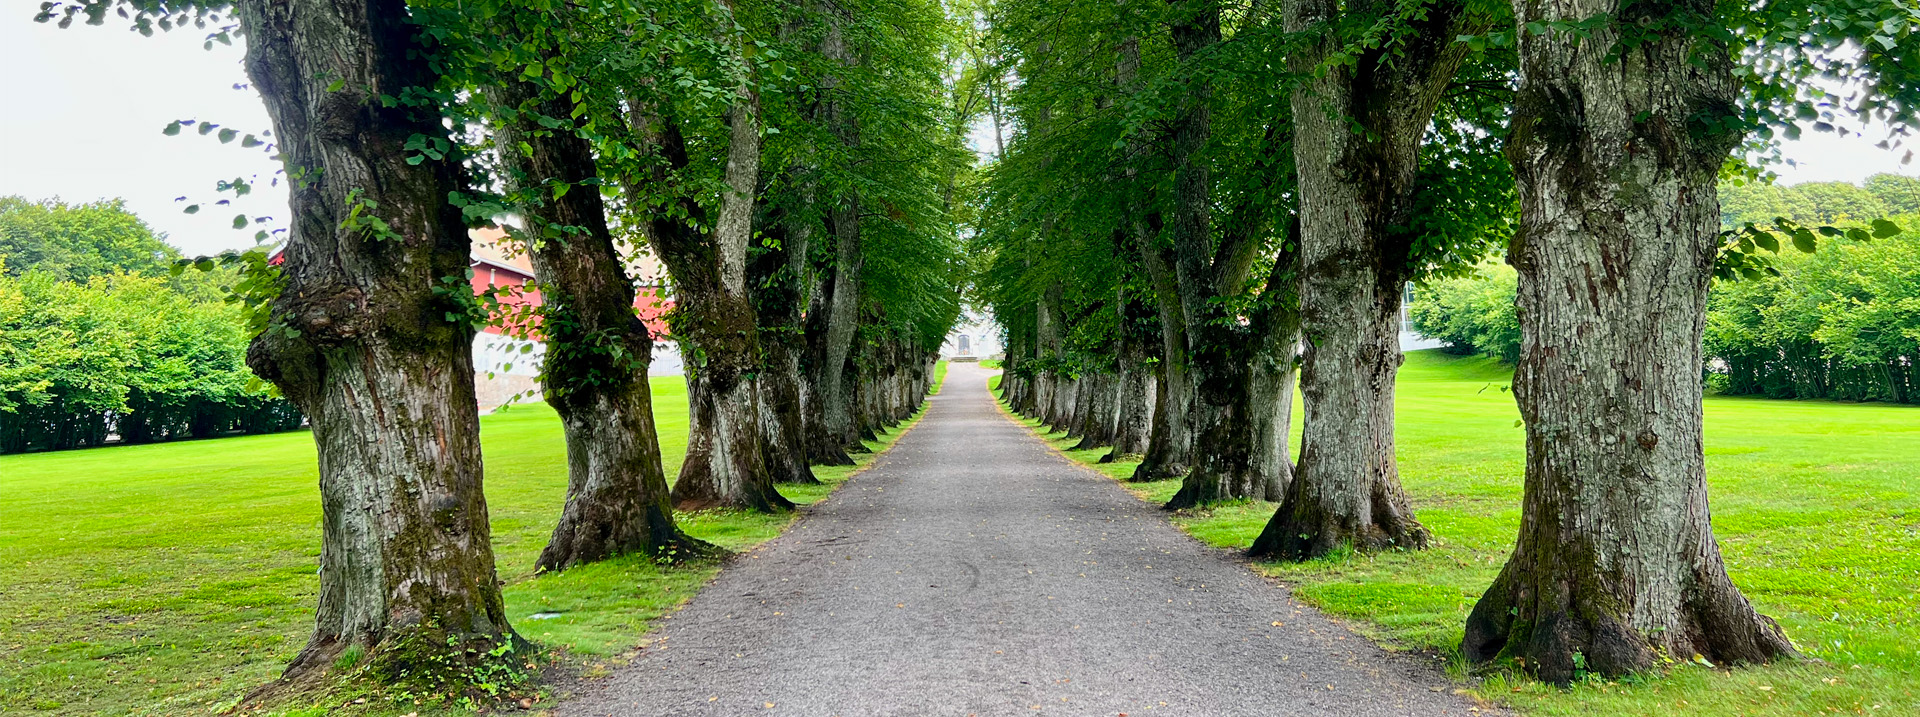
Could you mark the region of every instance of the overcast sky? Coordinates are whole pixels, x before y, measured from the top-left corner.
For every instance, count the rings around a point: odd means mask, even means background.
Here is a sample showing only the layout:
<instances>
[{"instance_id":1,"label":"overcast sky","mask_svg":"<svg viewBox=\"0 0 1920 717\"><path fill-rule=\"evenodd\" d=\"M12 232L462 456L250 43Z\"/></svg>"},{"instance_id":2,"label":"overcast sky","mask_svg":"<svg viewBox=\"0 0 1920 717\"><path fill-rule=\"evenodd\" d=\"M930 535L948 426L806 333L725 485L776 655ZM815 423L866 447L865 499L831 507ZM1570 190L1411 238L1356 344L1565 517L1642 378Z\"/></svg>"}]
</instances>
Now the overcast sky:
<instances>
[{"instance_id":1,"label":"overcast sky","mask_svg":"<svg viewBox=\"0 0 1920 717\"><path fill-rule=\"evenodd\" d=\"M209 121L250 134L271 127L263 107L254 92L233 86L246 83L239 46L203 50L204 33L189 29L142 38L114 20L98 28L78 24L67 30L32 22L33 3L9 3L0 15L0 137L0 195L21 195L33 200L56 196L73 203L118 197L184 253L192 256L253 245L254 227L240 232L230 228L235 214L275 216L280 227L286 214L286 187L270 185L280 167L261 152L223 144L189 130L171 138L160 133L170 121L185 119ZM1811 133L1785 149L1796 165L1777 168L1786 183L1841 180L1857 182L1880 171L1920 175L1920 162L1902 167L1897 154L1873 148L1874 139ZM237 177L258 181L252 194L227 207L214 206L216 182ZM180 210L193 201L204 204L199 214L187 215ZM977 142L991 143L991 130L973 133Z\"/></svg>"}]
</instances>

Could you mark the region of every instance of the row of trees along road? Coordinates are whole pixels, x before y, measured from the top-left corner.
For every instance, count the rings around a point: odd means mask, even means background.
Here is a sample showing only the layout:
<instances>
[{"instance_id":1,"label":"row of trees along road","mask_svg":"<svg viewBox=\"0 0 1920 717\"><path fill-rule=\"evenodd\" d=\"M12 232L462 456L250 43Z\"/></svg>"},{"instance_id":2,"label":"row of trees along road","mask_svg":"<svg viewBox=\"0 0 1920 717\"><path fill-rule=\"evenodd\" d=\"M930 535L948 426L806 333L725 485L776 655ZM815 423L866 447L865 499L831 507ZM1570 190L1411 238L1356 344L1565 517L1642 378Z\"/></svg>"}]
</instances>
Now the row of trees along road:
<instances>
[{"instance_id":1,"label":"row of trees along road","mask_svg":"<svg viewBox=\"0 0 1920 717\"><path fill-rule=\"evenodd\" d=\"M116 13L143 33L192 26L216 41L245 38L247 71L274 124L271 135L293 190L283 265L225 256L255 279L237 289L261 320L247 362L311 419L325 512L315 632L276 690L314 685L343 654L359 655L375 677L456 684L490 661L512 661L523 642L505 620L489 537L470 349L475 327L497 321L547 341L541 386L563 422L570 469L565 509L539 565L552 571L626 552L673 560L721 552L680 532L669 507L788 510L775 481L811 482L810 463L847 464L863 438L910 415L926 391L938 345L958 314L959 266L952 211L970 178L961 115L944 77L955 34L938 4L736 0L639 5L509 0L242 0L238 2L79 0L46 4L41 21L102 23ZM663 475L645 369L653 338L635 315L631 253L646 247L668 268L675 308L668 320L688 366L692 426L688 456L671 495ZM541 307L467 291L468 229L507 216L540 275Z\"/></svg>"},{"instance_id":2,"label":"row of trees along road","mask_svg":"<svg viewBox=\"0 0 1920 717\"><path fill-rule=\"evenodd\" d=\"M1019 411L1143 459L1134 479L1182 478L1171 509L1242 497L1281 502L1252 555L1302 561L1348 545L1358 550L1421 549L1429 539L1399 483L1393 445L1398 316L1407 283L1465 274L1499 247L1517 271L1519 348L1515 390L1529 436L1522 525L1511 560L1468 619L1464 652L1474 662L1511 658L1547 681L1566 682L1583 670L1611 676L1655 667L1663 654L1747 663L1795 656L1793 644L1729 582L1710 529L1701 444L1701 333L1710 279L1767 276L1779 246L1868 231L1782 220L1721 231L1718 179L1759 172L1739 158L1777 155L1773 138L1875 120L1902 137L1914 121L1920 17L1899 2L1735 4L1574 0L1507 4L1449 0L1404 3L1003 0L978 12L986 33L972 71L992 78L995 149L976 226L981 293L1009 332L1005 398ZM1288 466L1287 423L1297 364L1305 421L1298 463Z\"/></svg>"}]
</instances>

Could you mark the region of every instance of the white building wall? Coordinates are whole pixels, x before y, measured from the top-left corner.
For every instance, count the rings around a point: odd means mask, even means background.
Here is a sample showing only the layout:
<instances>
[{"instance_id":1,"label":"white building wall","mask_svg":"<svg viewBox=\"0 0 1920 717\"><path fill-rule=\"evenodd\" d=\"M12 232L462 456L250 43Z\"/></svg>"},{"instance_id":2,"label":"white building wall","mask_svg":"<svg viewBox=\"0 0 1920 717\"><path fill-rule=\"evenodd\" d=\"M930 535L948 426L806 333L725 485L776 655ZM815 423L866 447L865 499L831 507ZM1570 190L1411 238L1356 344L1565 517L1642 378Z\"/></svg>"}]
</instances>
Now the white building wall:
<instances>
[{"instance_id":1,"label":"white building wall","mask_svg":"<svg viewBox=\"0 0 1920 717\"><path fill-rule=\"evenodd\" d=\"M538 378L545 350L545 343L482 332L475 336L473 347L477 401L483 412L510 402L541 401ZM650 377L683 375L683 362L676 343L671 342L655 342L648 373Z\"/></svg>"},{"instance_id":2,"label":"white building wall","mask_svg":"<svg viewBox=\"0 0 1920 717\"><path fill-rule=\"evenodd\" d=\"M946 338L941 349L941 357L946 360L973 360L1002 358L1001 329L990 315L968 312L961 316L959 321Z\"/></svg>"}]
</instances>

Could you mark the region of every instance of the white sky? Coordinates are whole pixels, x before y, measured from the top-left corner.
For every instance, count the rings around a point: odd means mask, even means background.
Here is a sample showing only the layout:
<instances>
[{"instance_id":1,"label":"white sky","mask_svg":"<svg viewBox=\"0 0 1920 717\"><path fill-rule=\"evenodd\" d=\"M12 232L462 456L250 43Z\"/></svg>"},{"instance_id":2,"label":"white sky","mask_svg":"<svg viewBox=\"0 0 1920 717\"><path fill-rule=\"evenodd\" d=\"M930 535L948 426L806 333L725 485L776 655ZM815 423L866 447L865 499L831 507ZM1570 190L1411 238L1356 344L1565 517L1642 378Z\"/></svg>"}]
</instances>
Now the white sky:
<instances>
[{"instance_id":1,"label":"white sky","mask_svg":"<svg viewBox=\"0 0 1920 717\"><path fill-rule=\"evenodd\" d=\"M190 129L170 138L160 130L176 119L199 119L253 134L271 127L262 105L253 91L232 87L246 83L239 46L203 50L204 32L188 29L141 38L115 19L98 28L77 24L67 31L31 21L36 3L10 3L0 16L0 164L0 195L18 194L33 200L56 196L73 203L122 196L133 211L189 256L251 246L256 228L232 230L233 215L286 217L286 187L270 185L280 166L258 150L221 144ZM1899 154L1872 147L1874 139L1808 132L1785 149L1794 164L1776 168L1785 184L1812 181L1858 181L1881 171L1920 176L1920 161L1902 166ZM216 181L237 177L257 180L253 193L228 207L213 206ZM991 130L983 125L972 132L977 148L991 152ZM196 201L204 206L197 215L183 215L181 208Z\"/></svg>"}]
</instances>

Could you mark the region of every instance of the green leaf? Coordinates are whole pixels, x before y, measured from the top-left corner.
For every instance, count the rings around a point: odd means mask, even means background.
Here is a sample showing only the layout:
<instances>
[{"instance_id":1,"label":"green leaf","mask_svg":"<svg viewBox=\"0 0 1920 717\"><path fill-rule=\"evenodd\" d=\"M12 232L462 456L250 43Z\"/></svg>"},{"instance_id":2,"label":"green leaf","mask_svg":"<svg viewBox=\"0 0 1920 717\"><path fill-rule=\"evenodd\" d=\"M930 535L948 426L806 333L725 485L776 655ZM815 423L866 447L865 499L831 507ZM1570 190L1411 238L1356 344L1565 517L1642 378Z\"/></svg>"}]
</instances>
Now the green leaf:
<instances>
[{"instance_id":1,"label":"green leaf","mask_svg":"<svg viewBox=\"0 0 1920 717\"><path fill-rule=\"evenodd\" d=\"M1780 247L1777 239L1773 234L1765 232L1754 232L1751 236L1755 243L1761 248L1770 252L1779 253Z\"/></svg>"},{"instance_id":2,"label":"green leaf","mask_svg":"<svg viewBox=\"0 0 1920 717\"><path fill-rule=\"evenodd\" d=\"M182 211L187 214L194 214L198 212L201 207L197 204L186 206L186 208Z\"/></svg>"},{"instance_id":3,"label":"green leaf","mask_svg":"<svg viewBox=\"0 0 1920 717\"><path fill-rule=\"evenodd\" d=\"M1892 237L1900 234L1902 230L1900 226L1894 222L1883 218L1874 220L1871 224L1873 237L1882 239Z\"/></svg>"},{"instance_id":4,"label":"green leaf","mask_svg":"<svg viewBox=\"0 0 1920 717\"><path fill-rule=\"evenodd\" d=\"M345 83L344 79L336 79L326 87L326 91L330 93L339 91L343 89Z\"/></svg>"},{"instance_id":5,"label":"green leaf","mask_svg":"<svg viewBox=\"0 0 1920 717\"><path fill-rule=\"evenodd\" d=\"M218 134L218 140L222 143L229 143L235 139L238 135L237 131L229 128L220 130Z\"/></svg>"},{"instance_id":6,"label":"green leaf","mask_svg":"<svg viewBox=\"0 0 1920 717\"><path fill-rule=\"evenodd\" d=\"M248 219L245 214L235 215L232 223L233 229L242 229L246 227L248 223Z\"/></svg>"},{"instance_id":7,"label":"green leaf","mask_svg":"<svg viewBox=\"0 0 1920 717\"><path fill-rule=\"evenodd\" d=\"M176 136L181 132L182 124L180 121L176 120L168 124L163 130L163 134L167 136Z\"/></svg>"},{"instance_id":8,"label":"green leaf","mask_svg":"<svg viewBox=\"0 0 1920 717\"><path fill-rule=\"evenodd\" d=\"M1792 235L1792 242L1795 248L1804 253L1813 253L1816 249L1817 244L1815 236L1812 232L1805 229L1796 230Z\"/></svg>"}]
</instances>

